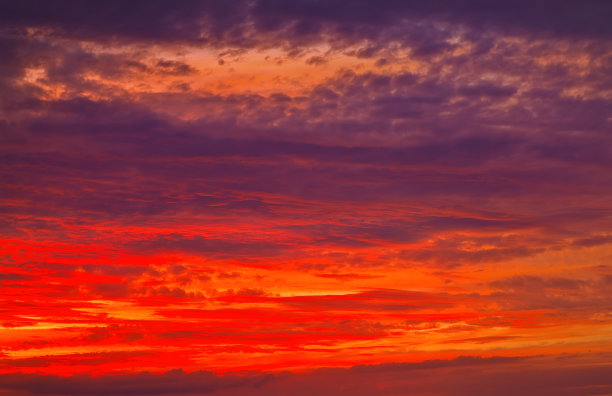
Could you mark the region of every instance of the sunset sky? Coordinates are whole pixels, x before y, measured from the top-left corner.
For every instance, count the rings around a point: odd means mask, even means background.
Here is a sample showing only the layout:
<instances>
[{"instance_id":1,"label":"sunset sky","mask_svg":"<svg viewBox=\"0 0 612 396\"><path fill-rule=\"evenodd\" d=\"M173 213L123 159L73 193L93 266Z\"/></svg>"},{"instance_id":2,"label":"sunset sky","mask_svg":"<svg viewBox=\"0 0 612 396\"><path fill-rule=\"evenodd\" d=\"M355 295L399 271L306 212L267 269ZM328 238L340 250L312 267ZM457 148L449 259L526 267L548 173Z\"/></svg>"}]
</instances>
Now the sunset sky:
<instances>
[{"instance_id":1,"label":"sunset sky","mask_svg":"<svg viewBox=\"0 0 612 396\"><path fill-rule=\"evenodd\" d=\"M166 1L0 0L0 395L442 395L612 395L612 2L603 0L425 1L306 0Z\"/></svg>"}]
</instances>

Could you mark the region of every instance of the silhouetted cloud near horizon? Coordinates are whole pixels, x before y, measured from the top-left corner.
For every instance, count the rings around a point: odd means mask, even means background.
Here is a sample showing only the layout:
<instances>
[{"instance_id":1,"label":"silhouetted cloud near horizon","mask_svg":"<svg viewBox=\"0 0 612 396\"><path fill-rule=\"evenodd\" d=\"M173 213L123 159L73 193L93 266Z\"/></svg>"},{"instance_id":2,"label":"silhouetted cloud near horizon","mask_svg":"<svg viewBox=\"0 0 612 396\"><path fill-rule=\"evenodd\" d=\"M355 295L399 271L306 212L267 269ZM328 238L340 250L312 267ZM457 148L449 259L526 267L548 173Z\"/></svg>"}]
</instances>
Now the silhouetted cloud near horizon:
<instances>
[{"instance_id":1,"label":"silhouetted cloud near horizon","mask_svg":"<svg viewBox=\"0 0 612 396\"><path fill-rule=\"evenodd\" d=\"M612 388L612 366L586 363L574 364L581 360L569 357L558 361L544 360L540 358L502 357L480 357L463 356L450 360L433 360L416 363L390 363L375 365L360 365L349 368L322 368L306 373L290 373L286 372L231 374L218 375L207 371L185 372L179 369L158 374L150 373L120 374L98 376L78 375L67 377L30 374L0 374L0 389L22 395L72 395L76 396L103 395L193 395L197 394L228 395L244 394L255 395L283 394L302 395L316 393L322 395L420 394L463 395L483 394L514 395L518 392L525 395L540 395L544 394L575 395L609 392Z\"/></svg>"},{"instance_id":2,"label":"silhouetted cloud near horizon","mask_svg":"<svg viewBox=\"0 0 612 396\"><path fill-rule=\"evenodd\" d=\"M0 0L0 389L12 395L160 395L313 394L332 395L411 394L612 394L609 369L612 267L612 3L598 0L416 1L269 0L181 1Z\"/></svg>"}]
</instances>

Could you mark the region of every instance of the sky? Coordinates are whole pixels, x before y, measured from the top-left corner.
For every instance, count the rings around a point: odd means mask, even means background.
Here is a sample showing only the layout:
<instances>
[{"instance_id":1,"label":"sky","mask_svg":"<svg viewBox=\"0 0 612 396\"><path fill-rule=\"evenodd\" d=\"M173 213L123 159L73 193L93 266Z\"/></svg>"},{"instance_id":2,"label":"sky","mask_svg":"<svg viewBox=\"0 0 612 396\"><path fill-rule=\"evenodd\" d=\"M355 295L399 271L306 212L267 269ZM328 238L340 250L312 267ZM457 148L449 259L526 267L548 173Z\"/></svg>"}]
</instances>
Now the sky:
<instances>
[{"instance_id":1,"label":"sky","mask_svg":"<svg viewBox=\"0 0 612 396\"><path fill-rule=\"evenodd\" d=\"M612 2L593 0L415 1L269 0L179 1L0 0L0 395L11 395L357 395L612 395Z\"/></svg>"}]
</instances>

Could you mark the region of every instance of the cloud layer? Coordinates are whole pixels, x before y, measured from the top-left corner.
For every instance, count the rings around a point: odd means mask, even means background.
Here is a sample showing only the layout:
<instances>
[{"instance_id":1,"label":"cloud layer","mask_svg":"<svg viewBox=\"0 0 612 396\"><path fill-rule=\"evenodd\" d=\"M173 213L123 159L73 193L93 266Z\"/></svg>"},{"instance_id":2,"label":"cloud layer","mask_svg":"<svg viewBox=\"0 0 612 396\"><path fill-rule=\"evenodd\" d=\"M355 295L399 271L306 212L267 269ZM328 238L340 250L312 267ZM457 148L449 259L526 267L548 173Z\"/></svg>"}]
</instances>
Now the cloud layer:
<instances>
[{"instance_id":1,"label":"cloud layer","mask_svg":"<svg viewBox=\"0 0 612 396\"><path fill-rule=\"evenodd\" d=\"M0 2L0 190L0 359L0 387L17 394L181 394L212 392L219 394L297 394L310 383L323 394L527 393L584 394L610 392L605 354L610 352L612 182L610 5L599 1L427 2L260 1L198 2Z\"/></svg>"}]
</instances>

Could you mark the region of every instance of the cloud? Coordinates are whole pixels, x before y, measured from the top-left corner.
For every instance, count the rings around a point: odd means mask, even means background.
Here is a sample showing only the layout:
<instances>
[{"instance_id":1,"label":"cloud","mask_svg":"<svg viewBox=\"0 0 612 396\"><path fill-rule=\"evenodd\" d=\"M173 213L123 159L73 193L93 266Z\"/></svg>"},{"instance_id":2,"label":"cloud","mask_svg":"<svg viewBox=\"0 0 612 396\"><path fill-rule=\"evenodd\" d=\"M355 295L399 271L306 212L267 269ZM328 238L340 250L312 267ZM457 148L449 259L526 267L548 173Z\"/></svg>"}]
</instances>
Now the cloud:
<instances>
[{"instance_id":1,"label":"cloud","mask_svg":"<svg viewBox=\"0 0 612 396\"><path fill-rule=\"evenodd\" d=\"M13 281L30 280L35 278L34 276L26 274L14 273L3 273L1 274L0 275L0 281Z\"/></svg>"},{"instance_id":2,"label":"cloud","mask_svg":"<svg viewBox=\"0 0 612 396\"><path fill-rule=\"evenodd\" d=\"M590 247L597 246L610 243L612 242L612 235L596 235L590 237L582 238L578 239L573 242L573 245L579 247Z\"/></svg>"},{"instance_id":3,"label":"cloud","mask_svg":"<svg viewBox=\"0 0 612 396\"><path fill-rule=\"evenodd\" d=\"M525 309L549 309L554 310L556 315L568 315L573 311L572 315L589 317L593 312L597 312L610 306L610 299L601 293L606 281L605 275L584 279L576 279L557 277L545 277L530 275L517 275L512 277L490 282L491 286L498 290L488 296L489 301L495 302L504 307L511 307L516 310Z\"/></svg>"},{"instance_id":4,"label":"cloud","mask_svg":"<svg viewBox=\"0 0 612 396\"><path fill-rule=\"evenodd\" d=\"M432 31L434 35L445 34L444 30L435 27L435 22L468 26L478 29L530 34L587 37L609 37L612 33L606 20L612 11L608 4L595 1L571 1L560 4L545 0L527 2L522 0L497 4L483 4L474 1L459 5L452 1L436 2L432 4L402 3L387 1L375 4L364 2L355 3L349 11L341 1L301 1L291 5L273 0L250 2L241 0L218 3L188 1L178 6L165 2L146 3L137 1L128 5L114 0L104 3L67 1L52 7L43 1L29 0L18 3L3 3L0 14L4 25L11 28L38 28L74 38L103 41L124 40L147 42L186 43L199 45L245 47L265 45L265 41L279 44L285 42L296 45L331 39L340 42L391 38L402 41L419 40L430 43L426 47L421 45L417 52L422 54L436 52L449 45L442 40L423 40L423 31ZM421 21L420 29L410 30L411 24L402 24L404 20Z\"/></svg>"},{"instance_id":5,"label":"cloud","mask_svg":"<svg viewBox=\"0 0 612 396\"><path fill-rule=\"evenodd\" d=\"M312 65L316 66L321 65L327 63L327 59L326 61L325 57L319 56L314 56L307 59L306 62L308 65Z\"/></svg>"},{"instance_id":6,"label":"cloud","mask_svg":"<svg viewBox=\"0 0 612 396\"><path fill-rule=\"evenodd\" d=\"M426 308L433 308L440 309L453 306L458 303L447 296L442 296L433 294L398 290L372 290L357 293L337 295L297 296L278 298L274 298L280 303L284 305L300 309L305 309L309 311L325 311L329 310L378 311L382 312L395 311L411 312Z\"/></svg>"},{"instance_id":7,"label":"cloud","mask_svg":"<svg viewBox=\"0 0 612 396\"><path fill-rule=\"evenodd\" d=\"M610 130L610 5L595 1L520 0L487 4L480 1L397 2L277 1L95 2L0 2L0 117L0 236L2 324L11 337L7 351L41 353L30 360L9 359L8 369L53 373L89 370L98 373L122 367L121 356L82 356L85 369L63 355L42 356L49 341L60 347L120 347L132 343L153 348L152 355L127 357L130 367L201 369L213 356L221 371L237 367L294 367L386 361L421 346L443 354L449 348L500 348L517 353L530 348L543 324L555 324L554 345L594 345L564 337L575 323L597 333L608 319L609 253L612 187ZM308 374L273 374L274 384L248 390L271 394L317 391L294 384L322 376L321 393L419 393L419 383L409 378L388 388L377 372L443 370L466 393L490 393L493 378L505 384L503 375L487 370L501 361L475 359L337 371L339 383L323 370ZM225 375L176 373L142 378L194 381L184 392L223 391ZM481 367L485 380L467 384L454 370ZM107 387L95 377L81 377L107 391L132 392L109 376ZM442 394L454 391L453 386L424 381ZM510 374L523 378L526 372L512 372L515 362L502 361ZM72 381L49 377L49 389ZM372 371L367 383L350 373ZM543 383L544 393L560 391L550 383Z\"/></svg>"},{"instance_id":8,"label":"cloud","mask_svg":"<svg viewBox=\"0 0 612 396\"><path fill-rule=\"evenodd\" d=\"M281 244L255 240L251 241L237 241L233 238L219 239L221 238L209 238L198 236L185 236L177 234L171 235L160 235L151 240L141 240L134 243L132 247L144 252L158 251L167 252L183 252L189 254L207 254L217 256L255 256L259 257L276 255L287 248Z\"/></svg>"},{"instance_id":9,"label":"cloud","mask_svg":"<svg viewBox=\"0 0 612 396\"><path fill-rule=\"evenodd\" d=\"M537 291L543 288L547 288L569 290L576 290L585 287L588 283L584 281L576 279L560 278L544 278L533 276L522 275L520 276L515 276L511 278L503 280L491 282L492 286L505 289Z\"/></svg>"},{"instance_id":10,"label":"cloud","mask_svg":"<svg viewBox=\"0 0 612 396\"><path fill-rule=\"evenodd\" d=\"M320 273L315 275L319 277L328 278L334 279L340 281L348 281L360 279L371 279L379 277L375 275L361 274L353 273Z\"/></svg>"},{"instance_id":11,"label":"cloud","mask_svg":"<svg viewBox=\"0 0 612 396\"><path fill-rule=\"evenodd\" d=\"M188 395L201 394L224 395L247 395L283 394L306 395L314 391L322 395L367 395L373 393L387 395L409 392L413 394L467 395L481 392L502 395L511 395L517 392L527 395L556 394L564 395L587 394L595 389L601 392L609 392L612 388L610 367L591 363L570 364L581 361L575 358L558 360L514 357L492 357L486 358L463 356L450 360L433 360L416 363L388 363L348 368L325 368L306 373L258 373L218 375L208 371L185 372L181 370L173 370L161 374L145 373L94 376L80 375L66 377L31 374L0 374L0 389L25 395L78 395L82 396L111 394L119 396L136 395ZM441 375L446 380L440 381Z\"/></svg>"}]
</instances>

